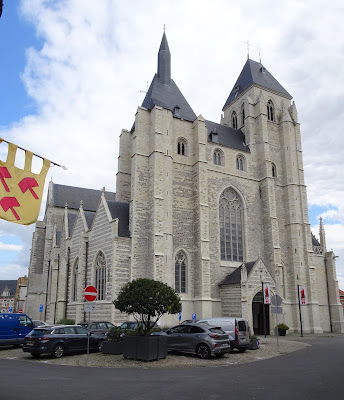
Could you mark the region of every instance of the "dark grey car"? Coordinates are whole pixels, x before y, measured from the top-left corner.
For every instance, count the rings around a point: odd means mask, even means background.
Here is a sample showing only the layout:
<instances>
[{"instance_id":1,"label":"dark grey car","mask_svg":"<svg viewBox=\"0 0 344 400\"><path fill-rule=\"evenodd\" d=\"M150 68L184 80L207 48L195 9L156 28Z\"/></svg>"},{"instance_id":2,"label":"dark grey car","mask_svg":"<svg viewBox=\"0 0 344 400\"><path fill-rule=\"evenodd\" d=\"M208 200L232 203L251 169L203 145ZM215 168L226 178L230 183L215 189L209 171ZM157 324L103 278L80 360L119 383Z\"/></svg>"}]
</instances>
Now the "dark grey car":
<instances>
[{"instance_id":1,"label":"dark grey car","mask_svg":"<svg viewBox=\"0 0 344 400\"><path fill-rule=\"evenodd\" d=\"M228 335L219 327L208 325L203 325L195 323L190 323L188 324L182 324L166 330L166 333L168 337L168 350L196 353L198 357L204 359L209 358L212 354L219 358L230 351L230 345Z\"/></svg>"},{"instance_id":2,"label":"dark grey car","mask_svg":"<svg viewBox=\"0 0 344 400\"><path fill-rule=\"evenodd\" d=\"M89 347L90 351L98 351L104 339L95 334L90 333L87 329L77 325L60 325L56 326L46 326L34 328L25 338L22 349L25 352L29 352L32 356L37 357L42 354L51 354L52 357L56 358L60 358L66 353L87 352L88 339L89 337Z\"/></svg>"}]
</instances>

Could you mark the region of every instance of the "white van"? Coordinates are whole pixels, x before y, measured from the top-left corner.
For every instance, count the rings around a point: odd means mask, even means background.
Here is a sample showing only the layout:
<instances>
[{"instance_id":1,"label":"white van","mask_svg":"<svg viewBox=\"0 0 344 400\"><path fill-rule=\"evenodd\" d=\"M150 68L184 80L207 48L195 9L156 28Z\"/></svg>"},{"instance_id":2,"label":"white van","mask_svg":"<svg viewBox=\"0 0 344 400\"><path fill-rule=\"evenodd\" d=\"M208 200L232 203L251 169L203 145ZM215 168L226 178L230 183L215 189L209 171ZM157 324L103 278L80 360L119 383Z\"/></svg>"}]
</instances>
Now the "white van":
<instances>
[{"instance_id":1,"label":"white van","mask_svg":"<svg viewBox=\"0 0 344 400\"><path fill-rule=\"evenodd\" d=\"M229 336L230 341L231 349L237 348L241 352L246 351L250 346L250 330L249 325L247 320L240 317L219 317L215 318L211 318L199 320L196 322L201 323L205 323L210 325L217 326L221 327Z\"/></svg>"}]
</instances>

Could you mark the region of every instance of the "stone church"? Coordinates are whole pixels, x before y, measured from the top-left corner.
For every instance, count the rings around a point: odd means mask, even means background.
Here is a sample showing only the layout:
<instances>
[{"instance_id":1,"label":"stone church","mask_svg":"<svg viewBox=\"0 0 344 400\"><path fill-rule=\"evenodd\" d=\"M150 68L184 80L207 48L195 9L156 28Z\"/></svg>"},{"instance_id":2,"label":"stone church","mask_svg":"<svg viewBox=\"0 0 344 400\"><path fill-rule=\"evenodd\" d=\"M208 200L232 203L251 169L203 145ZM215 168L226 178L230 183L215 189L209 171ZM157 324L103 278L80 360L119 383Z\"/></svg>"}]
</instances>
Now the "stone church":
<instances>
[{"instance_id":1,"label":"stone church","mask_svg":"<svg viewBox=\"0 0 344 400\"><path fill-rule=\"evenodd\" d=\"M43 304L43 319L53 323L64 317L80 322L84 320L84 287L94 285L98 292L93 320L108 320L117 324L129 318L115 309L112 303L125 283L136 278L146 277L165 282L175 288L182 301L182 319L191 319L194 313L198 319L217 316L241 316L247 318L255 333L261 334L265 318L268 333L272 333L277 322L285 322L292 331L301 331L298 286L303 284L307 291L307 304L301 307L301 319L304 332L344 331L343 312L339 299L334 253L326 249L325 234L321 221L319 239L312 235L309 222L302 156L300 129L296 107L291 96L261 63L248 59L223 106L220 124L196 115L171 76L171 56L165 32L158 53L158 68L143 102L137 110L132 128L121 132L116 187L116 193L62 185L50 182L44 220L36 223L32 244L26 312L34 318L39 318L39 308ZM263 305L262 283L270 283L271 295L279 295L283 301L281 314L273 314L271 305ZM164 315L161 325L178 324L178 315Z\"/></svg>"}]
</instances>

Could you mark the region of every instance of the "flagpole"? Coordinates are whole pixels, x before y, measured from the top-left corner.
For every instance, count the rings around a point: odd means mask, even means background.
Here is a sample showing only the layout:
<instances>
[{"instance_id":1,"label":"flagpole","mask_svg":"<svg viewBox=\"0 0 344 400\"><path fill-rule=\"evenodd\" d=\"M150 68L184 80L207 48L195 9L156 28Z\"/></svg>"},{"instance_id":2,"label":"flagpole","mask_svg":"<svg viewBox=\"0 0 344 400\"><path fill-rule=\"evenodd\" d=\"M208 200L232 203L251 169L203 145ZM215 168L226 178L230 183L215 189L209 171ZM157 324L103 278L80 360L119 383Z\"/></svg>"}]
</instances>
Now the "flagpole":
<instances>
[{"instance_id":1,"label":"flagpole","mask_svg":"<svg viewBox=\"0 0 344 400\"><path fill-rule=\"evenodd\" d=\"M50 163L57 166L63 169L63 170L67 170L67 168L63 165L61 165L50 160L48 161L52 162ZM45 157L43 157L34 153L31 153L35 156L42 159L45 159ZM7 142L5 143L9 144L11 143L6 140L2 138L0 138L0 141ZM28 151L27 150L17 145L16 144L17 148L18 148L24 151Z\"/></svg>"}]
</instances>

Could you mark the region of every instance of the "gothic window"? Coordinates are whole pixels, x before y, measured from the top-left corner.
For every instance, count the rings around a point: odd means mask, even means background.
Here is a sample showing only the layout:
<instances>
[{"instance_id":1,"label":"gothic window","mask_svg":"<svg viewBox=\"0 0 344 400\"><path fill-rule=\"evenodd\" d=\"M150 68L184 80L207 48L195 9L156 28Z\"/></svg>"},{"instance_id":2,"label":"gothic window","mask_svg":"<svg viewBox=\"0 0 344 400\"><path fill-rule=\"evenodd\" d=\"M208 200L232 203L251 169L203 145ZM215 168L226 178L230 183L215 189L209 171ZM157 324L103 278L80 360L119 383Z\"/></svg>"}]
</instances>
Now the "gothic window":
<instances>
[{"instance_id":1,"label":"gothic window","mask_svg":"<svg viewBox=\"0 0 344 400\"><path fill-rule=\"evenodd\" d=\"M186 293L186 256L184 252L183 251L179 251L176 255L175 260L175 291L178 293Z\"/></svg>"},{"instance_id":2,"label":"gothic window","mask_svg":"<svg viewBox=\"0 0 344 400\"><path fill-rule=\"evenodd\" d=\"M106 265L106 261L104 253L100 251L97 256L95 264L95 285L98 293L97 300L105 300L106 298L106 271L107 273Z\"/></svg>"},{"instance_id":3,"label":"gothic window","mask_svg":"<svg viewBox=\"0 0 344 400\"><path fill-rule=\"evenodd\" d=\"M243 156L242 155L238 155L236 159L236 166L237 170L244 171L245 169L245 160Z\"/></svg>"},{"instance_id":4,"label":"gothic window","mask_svg":"<svg viewBox=\"0 0 344 400\"><path fill-rule=\"evenodd\" d=\"M77 301L78 297L78 264L79 260L77 259L74 264L73 277L73 281L72 279L73 284L72 299L72 301Z\"/></svg>"},{"instance_id":5,"label":"gothic window","mask_svg":"<svg viewBox=\"0 0 344 400\"><path fill-rule=\"evenodd\" d=\"M267 104L267 112L268 120L270 121L274 121L274 108L273 104L271 100L269 100Z\"/></svg>"},{"instance_id":6,"label":"gothic window","mask_svg":"<svg viewBox=\"0 0 344 400\"><path fill-rule=\"evenodd\" d=\"M238 129L237 119L237 115L235 111L233 111L232 114L232 126L234 129Z\"/></svg>"},{"instance_id":7,"label":"gothic window","mask_svg":"<svg viewBox=\"0 0 344 400\"><path fill-rule=\"evenodd\" d=\"M179 139L177 145L177 153L181 155L186 156L186 143L184 139Z\"/></svg>"},{"instance_id":8,"label":"gothic window","mask_svg":"<svg viewBox=\"0 0 344 400\"><path fill-rule=\"evenodd\" d=\"M243 127L245 124L245 110L244 103L241 108L241 112L242 122L241 126Z\"/></svg>"},{"instance_id":9,"label":"gothic window","mask_svg":"<svg viewBox=\"0 0 344 400\"><path fill-rule=\"evenodd\" d=\"M274 163L272 163L272 177L277 177L277 172L276 167Z\"/></svg>"},{"instance_id":10,"label":"gothic window","mask_svg":"<svg viewBox=\"0 0 344 400\"><path fill-rule=\"evenodd\" d=\"M221 260L230 261L243 261L243 206L240 198L236 192L232 189L228 188L221 194L219 202L219 214L220 236L220 240Z\"/></svg>"},{"instance_id":11,"label":"gothic window","mask_svg":"<svg viewBox=\"0 0 344 400\"><path fill-rule=\"evenodd\" d=\"M224 157L222 151L218 150L215 150L213 156L213 160L215 165L224 165Z\"/></svg>"}]
</instances>

